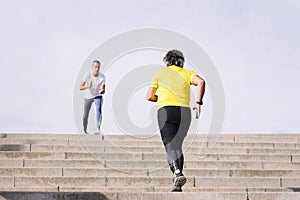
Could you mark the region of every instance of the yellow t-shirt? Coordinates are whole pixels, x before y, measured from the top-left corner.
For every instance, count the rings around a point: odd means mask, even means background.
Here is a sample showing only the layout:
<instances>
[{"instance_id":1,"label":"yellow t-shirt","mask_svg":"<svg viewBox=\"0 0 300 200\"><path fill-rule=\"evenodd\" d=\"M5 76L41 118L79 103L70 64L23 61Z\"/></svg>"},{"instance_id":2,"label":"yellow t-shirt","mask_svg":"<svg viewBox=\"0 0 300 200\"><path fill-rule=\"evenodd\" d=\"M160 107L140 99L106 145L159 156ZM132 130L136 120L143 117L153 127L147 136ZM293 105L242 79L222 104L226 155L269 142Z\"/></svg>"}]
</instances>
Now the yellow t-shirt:
<instances>
[{"instance_id":1,"label":"yellow t-shirt","mask_svg":"<svg viewBox=\"0 0 300 200\"><path fill-rule=\"evenodd\" d=\"M177 106L190 107L190 85L192 84L192 80L193 76L197 75L197 73L193 71L184 69L177 66L173 65L161 69L157 71L149 87L157 88L158 101L157 102L159 107L170 106Z\"/></svg>"}]
</instances>

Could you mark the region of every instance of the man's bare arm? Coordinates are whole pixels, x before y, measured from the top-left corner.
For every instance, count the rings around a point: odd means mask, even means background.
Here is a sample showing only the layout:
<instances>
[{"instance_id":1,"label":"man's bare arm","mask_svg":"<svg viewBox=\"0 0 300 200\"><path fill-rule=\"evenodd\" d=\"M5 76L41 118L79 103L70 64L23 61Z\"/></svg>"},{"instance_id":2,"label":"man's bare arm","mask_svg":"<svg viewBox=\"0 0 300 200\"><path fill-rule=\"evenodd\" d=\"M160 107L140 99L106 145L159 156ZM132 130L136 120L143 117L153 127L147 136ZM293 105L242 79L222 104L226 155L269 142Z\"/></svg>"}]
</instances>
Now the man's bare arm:
<instances>
[{"instance_id":1,"label":"man's bare arm","mask_svg":"<svg viewBox=\"0 0 300 200\"><path fill-rule=\"evenodd\" d=\"M86 86L85 87L86 81L82 81L80 85L80 90L84 90L90 88L91 88L92 84L92 82L91 82Z\"/></svg>"},{"instance_id":2,"label":"man's bare arm","mask_svg":"<svg viewBox=\"0 0 300 200\"><path fill-rule=\"evenodd\" d=\"M202 102L203 97L205 92L205 83L204 79L203 79L198 75L194 75L196 76L193 76L192 80L192 84L196 86L198 86L197 91L197 102L201 102ZM196 110L196 119L199 119L201 111L201 105L198 103L197 104L193 109Z\"/></svg>"},{"instance_id":3,"label":"man's bare arm","mask_svg":"<svg viewBox=\"0 0 300 200\"><path fill-rule=\"evenodd\" d=\"M192 84L196 86L198 86L197 93L197 101L202 101L205 91L205 83L204 79L203 79L198 75L194 75L196 76L193 76L192 80Z\"/></svg>"},{"instance_id":4,"label":"man's bare arm","mask_svg":"<svg viewBox=\"0 0 300 200\"><path fill-rule=\"evenodd\" d=\"M148 101L157 102L158 97L159 96L155 95L157 88L150 87L147 93L146 98Z\"/></svg>"}]
</instances>

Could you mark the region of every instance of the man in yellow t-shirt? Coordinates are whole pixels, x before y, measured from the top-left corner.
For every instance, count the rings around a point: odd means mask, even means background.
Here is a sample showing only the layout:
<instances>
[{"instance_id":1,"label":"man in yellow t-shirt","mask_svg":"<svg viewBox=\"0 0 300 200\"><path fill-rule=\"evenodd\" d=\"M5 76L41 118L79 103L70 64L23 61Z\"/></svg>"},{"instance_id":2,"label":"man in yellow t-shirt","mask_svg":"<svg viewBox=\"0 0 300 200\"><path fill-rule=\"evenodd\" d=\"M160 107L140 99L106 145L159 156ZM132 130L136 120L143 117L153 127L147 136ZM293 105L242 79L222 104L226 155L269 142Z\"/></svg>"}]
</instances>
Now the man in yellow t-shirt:
<instances>
[{"instance_id":1,"label":"man in yellow t-shirt","mask_svg":"<svg viewBox=\"0 0 300 200\"><path fill-rule=\"evenodd\" d=\"M172 192L182 192L182 187L186 182L186 178L183 174L183 170L184 158L182 150L182 145L185 137L186 137L191 121L190 98L190 85L198 86L197 99L197 104L194 108L196 111L196 118L199 118L201 110L202 100L205 90L205 81L194 71L183 69L184 59L182 52L175 50L169 50L163 60L167 67L161 69L156 72L152 81L146 97L148 101L158 102L157 103L159 107L158 112L158 123L160 130L161 136L167 155L167 159L171 170L174 175L174 178Z\"/></svg>"}]
</instances>

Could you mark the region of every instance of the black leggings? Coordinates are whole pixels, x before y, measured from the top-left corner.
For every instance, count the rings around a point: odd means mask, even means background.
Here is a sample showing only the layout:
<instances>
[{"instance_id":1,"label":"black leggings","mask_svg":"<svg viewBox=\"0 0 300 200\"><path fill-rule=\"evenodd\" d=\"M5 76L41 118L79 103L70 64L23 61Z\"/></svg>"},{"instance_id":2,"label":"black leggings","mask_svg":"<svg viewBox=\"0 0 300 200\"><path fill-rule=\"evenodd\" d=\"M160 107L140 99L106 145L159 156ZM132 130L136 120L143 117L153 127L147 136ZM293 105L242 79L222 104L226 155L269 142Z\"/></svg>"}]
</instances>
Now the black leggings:
<instances>
[{"instance_id":1,"label":"black leggings","mask_svg":"<svg viewBox=\"0 0 300 200\"><path fill-rule=\"evenodd\" d=\"M169 164L170 168L172 172L177 174L182 175L184 159L182 148L183 141L187 134L191 121L191 112L190 108L186 107L174 106L166 106L158 109L158 123L161 135L162 140L167 154L167 160Z\"/></svg>"}]
</instances>

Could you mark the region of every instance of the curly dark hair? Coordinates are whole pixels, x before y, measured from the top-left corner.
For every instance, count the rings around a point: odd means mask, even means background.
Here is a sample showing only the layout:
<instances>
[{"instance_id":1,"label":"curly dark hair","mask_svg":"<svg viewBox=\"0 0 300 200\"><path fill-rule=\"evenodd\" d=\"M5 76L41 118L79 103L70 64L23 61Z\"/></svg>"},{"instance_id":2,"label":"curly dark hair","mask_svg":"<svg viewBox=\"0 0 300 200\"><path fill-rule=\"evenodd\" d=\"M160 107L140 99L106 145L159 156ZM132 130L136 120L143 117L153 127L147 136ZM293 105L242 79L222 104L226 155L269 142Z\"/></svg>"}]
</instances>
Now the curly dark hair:
<instances>
[{"instance_id":1,"label":"curly dark hair","mask_svg":"<svg viewBox=\"0 0 300 200\"><path fill-rule=\"evenodd\" d=\"M165 62L167 66L174 65L175 65L182 68L184 64L184 56L182 52L178 50L174 49L169 51L168 51L164 58L163 59L164 63Z\"/></svg>"}]
</instances>

